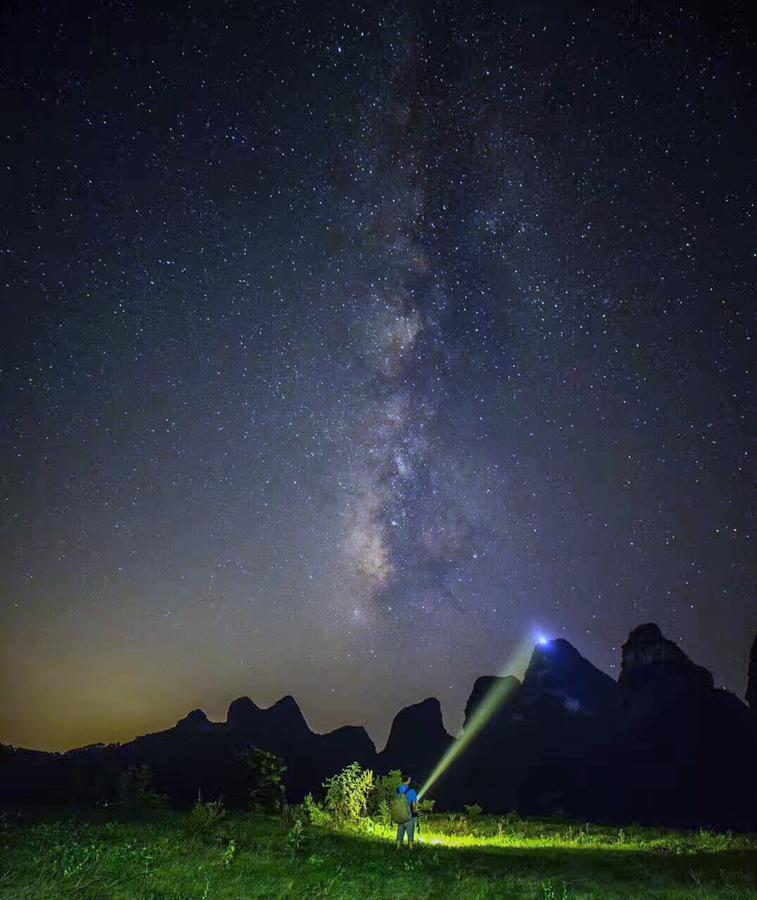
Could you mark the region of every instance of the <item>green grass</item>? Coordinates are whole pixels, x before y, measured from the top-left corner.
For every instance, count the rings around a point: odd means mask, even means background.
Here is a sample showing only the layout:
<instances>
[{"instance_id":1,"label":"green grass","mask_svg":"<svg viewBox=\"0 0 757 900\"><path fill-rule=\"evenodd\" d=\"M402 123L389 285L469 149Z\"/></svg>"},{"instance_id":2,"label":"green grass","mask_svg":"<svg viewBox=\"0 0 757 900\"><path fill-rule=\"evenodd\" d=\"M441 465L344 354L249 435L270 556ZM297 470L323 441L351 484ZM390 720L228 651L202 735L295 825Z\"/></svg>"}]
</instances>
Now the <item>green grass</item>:
<instances>
[{"instance_id":1,"label":"green grass","mask_svg":"<svg viewBox=\"0 0 757 900\"><path fill-rule=\"evenodd\" d=\"M578 900L582 898L637 900L704 898L757 899L757 837L637 828L618 828L483 816L470 820L462 816L435 815L424 818L419 843L414 852L394 849L391 829L369 822L355 831L338 831L297 823L297 810L284 819L230 813L203 833L193 833L189 815L169 812L144 813L140 818L116 818L114 813L100 811L85 818L56 819L50 811L43 822L0 825L0 898L44 900L48 898L151 898L157 900L196 898L400 898L538 898L542 900Z\"/></svg>"}]
</instances>

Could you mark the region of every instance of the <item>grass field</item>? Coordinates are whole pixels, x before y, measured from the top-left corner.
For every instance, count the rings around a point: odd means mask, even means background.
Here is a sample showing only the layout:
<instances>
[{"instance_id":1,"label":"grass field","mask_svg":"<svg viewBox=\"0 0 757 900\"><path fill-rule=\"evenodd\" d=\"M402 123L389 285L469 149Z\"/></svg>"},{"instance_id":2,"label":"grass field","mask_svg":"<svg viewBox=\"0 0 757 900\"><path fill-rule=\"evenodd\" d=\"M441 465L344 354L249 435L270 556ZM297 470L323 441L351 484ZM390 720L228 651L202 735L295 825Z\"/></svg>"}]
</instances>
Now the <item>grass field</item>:
<instances>
[{"instance_id":1,"label":"grass field","mask_svg":"<svg viewBox=\"0 0 757 900\"><path fill-rule=\"evenodd\" d=\"M282 818L236 814L198 825L188 814L160 811L129 817L102 810L83 818L61 818L65 813L49 811L24 825L5 819L0 826L0 898L14 898L151 898L157 900L199 898L479 898L498 897L560 900L585 898L635 900L703 898L757 899L757 836L597 826L505 818L435 815L424 817L419 843L413 852L394 849L391 829L367 820L360 829L344 830L310 825L295 811Z\"/></svg>"}]
</instances>

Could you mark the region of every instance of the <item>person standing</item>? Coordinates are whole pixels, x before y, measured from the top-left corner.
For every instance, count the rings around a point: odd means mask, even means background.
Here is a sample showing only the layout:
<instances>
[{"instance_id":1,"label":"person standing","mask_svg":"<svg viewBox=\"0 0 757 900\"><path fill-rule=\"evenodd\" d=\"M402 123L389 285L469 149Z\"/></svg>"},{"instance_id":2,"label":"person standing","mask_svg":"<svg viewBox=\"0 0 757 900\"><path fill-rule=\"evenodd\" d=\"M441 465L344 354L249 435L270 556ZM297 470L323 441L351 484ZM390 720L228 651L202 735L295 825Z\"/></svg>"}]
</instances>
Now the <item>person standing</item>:
<instances>
[{"instance_id":1,"label":"person standing","mask_svg":"<svg viewBox=\"0 0 757 900\"><path fill-rule=\"evenodd\" d=\"M408 848L412 851L414 844L414 839L417 822L417 792L411 785L411 778L407 777L399 787L392 808L392 816L398 827L397 832L396 845L398 849L402 846L406 833L408 838Z\"/></svg>"}]
</instances>

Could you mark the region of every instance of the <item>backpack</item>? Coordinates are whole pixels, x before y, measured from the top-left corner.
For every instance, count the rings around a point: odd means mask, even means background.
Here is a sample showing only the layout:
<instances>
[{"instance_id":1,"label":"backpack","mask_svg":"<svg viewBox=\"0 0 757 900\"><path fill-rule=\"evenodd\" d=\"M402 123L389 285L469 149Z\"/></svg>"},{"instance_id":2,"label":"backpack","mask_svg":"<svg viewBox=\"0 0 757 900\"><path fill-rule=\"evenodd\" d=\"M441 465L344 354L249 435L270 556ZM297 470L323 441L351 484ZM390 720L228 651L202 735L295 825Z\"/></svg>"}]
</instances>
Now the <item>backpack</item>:
<instances>
[{"instance_id":1,"label":"backpack","mask_svg":"<svg viewBox=\"0 0 757 900\"><path fill-rule=\"evenodd\" d=\"M406 793L397 793L392 801L391 808L391 818L393 823L398 825L407 823L411 817L411 812L410 805L408 801Z\"/></svg>"}]
</instances>

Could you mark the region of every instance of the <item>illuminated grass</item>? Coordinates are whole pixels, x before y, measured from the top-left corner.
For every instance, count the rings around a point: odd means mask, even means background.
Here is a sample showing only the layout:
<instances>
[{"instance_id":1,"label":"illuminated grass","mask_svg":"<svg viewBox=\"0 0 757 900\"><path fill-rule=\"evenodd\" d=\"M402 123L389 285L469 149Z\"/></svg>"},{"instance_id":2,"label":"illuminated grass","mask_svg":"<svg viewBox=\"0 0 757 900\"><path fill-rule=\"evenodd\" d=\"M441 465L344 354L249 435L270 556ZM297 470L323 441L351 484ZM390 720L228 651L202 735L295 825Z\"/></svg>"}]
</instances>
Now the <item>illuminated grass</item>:
<instances>
[{"instance_id":1,"label":"illuminated grass","mask_svg":"<svg viewBox=\"0 0 757 900\"><path fill-rule=\"evenodd\" d=\"M688 831L634 827L621 828L588 823L576 824L545 820L484 816L472 822L461 814L438 814L422 819L420 841L422 845L456 848L518 848L545 849L549 848L590 849L627 852L631 850L640 851L670 852L676 855L691 853L713 853L728 850L756 850L757 844L754 835L739 835L708 830ZM363 831L366 835L378 841L392 841L396 829L374 824Z\"/></svg>"}]
</instances>

